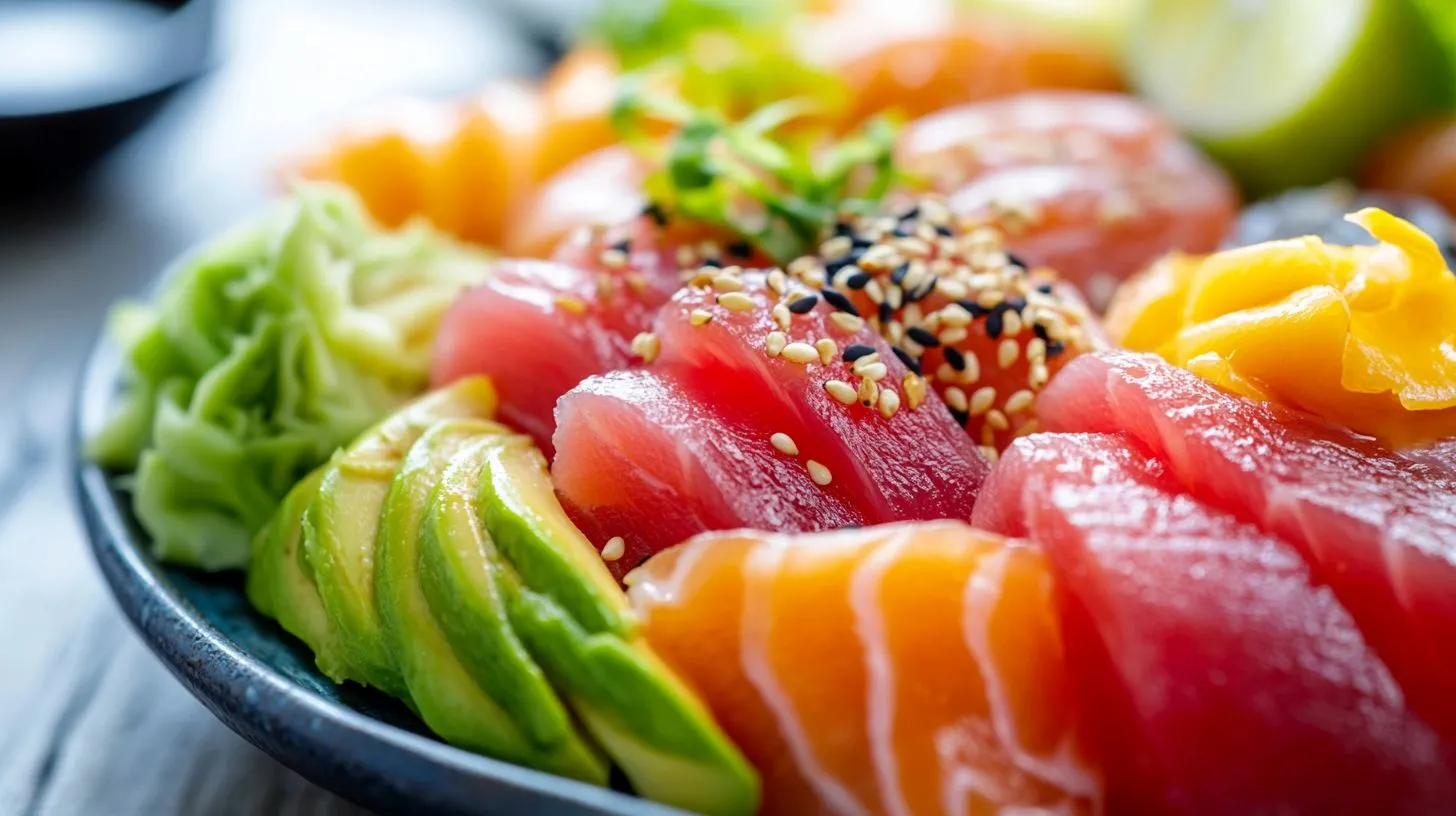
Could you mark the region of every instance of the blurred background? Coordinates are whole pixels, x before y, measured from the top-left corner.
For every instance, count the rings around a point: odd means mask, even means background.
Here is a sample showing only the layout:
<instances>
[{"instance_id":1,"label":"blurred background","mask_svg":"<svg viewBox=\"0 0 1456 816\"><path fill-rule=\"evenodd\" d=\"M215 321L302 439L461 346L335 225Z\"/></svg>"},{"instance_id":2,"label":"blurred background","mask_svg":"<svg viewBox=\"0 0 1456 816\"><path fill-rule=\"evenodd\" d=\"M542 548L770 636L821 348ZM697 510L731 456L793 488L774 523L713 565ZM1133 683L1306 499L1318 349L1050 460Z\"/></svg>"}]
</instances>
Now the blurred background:
<instances>
[{"instance_id":1,"label":"blurred background","mask_svg":"<svg viewBox=\"0 0 1456 816\"><path fill-rule=\"evenodd\" d=\"M95 575L70 501L68 420L74 377L113 300L141 293L174 258L283 191L285 173L297 171L341 179L362 191L375 216L394 223L431 206L398 181L415 168L411 145L431 142L443 116L458 125L463 108L506 119L515 103L475 100L476 92L502 77L540 77L568 51L574 30L598 12L592 0L0 0L0 814L345 813L353 808L290 774L233 736L173 682L126 628ZM1456 12L1454 0L1331 0L1326 4L1271 0L1158 0L1156 14L1138 0L972 0L965 6L1076 42L1076 64L1029 61L1016 70L1079 73L1082 87L1127 87L1195 138L1240 184L1246 201L1343 178L1341 186L1288 196L1244 214L1241 239L1323 230L1352 202L1353 182L1420 194L1421 225L1448 242L1450 228L1440 207L1456 203L1456 153L1448 66L1439 55ZM874 12L870 29L824 27L808 44L847 58L869 30L908 26L928 2L858 0ZM865 85L875 106L934 71L924 50L911 49ZM556 101L568 109L603 111L611 85L582 60ZM492 217L473 235L469 221L442 225L466 239L499 244L501 219ZM972 59L946 92L951 95L982 80ZM673 31L643 27L638 47L649 52ZM622 0L618 8L691 5L677 0ZM564 137L593 147L598 120ZM616 23L619 40L630 43L634 16L623 13ZM568 144L550 170L576 158ZM376 162L405 175L373 175ZM404 96L433 101L380 104Z\"/></svg>"}]
</instances>

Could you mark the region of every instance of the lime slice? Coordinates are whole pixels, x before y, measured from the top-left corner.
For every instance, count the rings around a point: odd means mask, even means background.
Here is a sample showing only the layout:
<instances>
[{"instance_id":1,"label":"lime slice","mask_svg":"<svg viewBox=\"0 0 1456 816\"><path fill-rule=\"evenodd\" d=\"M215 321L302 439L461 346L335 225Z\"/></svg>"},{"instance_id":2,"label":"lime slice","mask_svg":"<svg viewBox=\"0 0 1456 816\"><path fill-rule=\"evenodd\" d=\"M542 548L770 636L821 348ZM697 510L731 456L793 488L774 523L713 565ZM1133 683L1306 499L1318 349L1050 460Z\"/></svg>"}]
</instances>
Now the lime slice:
<instances>
[{"instance_id":1,"label":"lime slice","mask_svg":"<svg viewBox=\"0 0 1456 816\"><path fill-rule=\"evenodd\" d=\"M1252 195L1263 195L1290 187L1315 184L1349 174L1380 137L1422 113L1443 107L1450 97L1448 72L1442 46L1411 0L1148 0L1129 32L1129 71L1138 90L1225 165Z\"/></svg>"}]
</instances>

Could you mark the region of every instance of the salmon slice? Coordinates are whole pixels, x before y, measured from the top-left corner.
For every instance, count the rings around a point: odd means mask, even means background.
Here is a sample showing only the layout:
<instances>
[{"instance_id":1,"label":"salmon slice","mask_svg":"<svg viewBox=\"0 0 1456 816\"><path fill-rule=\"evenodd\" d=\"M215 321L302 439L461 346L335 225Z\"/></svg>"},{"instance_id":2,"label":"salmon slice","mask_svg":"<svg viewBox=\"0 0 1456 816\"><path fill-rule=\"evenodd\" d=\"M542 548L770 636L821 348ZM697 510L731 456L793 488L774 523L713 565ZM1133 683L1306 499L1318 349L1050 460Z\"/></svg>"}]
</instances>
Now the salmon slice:
<instances>
[{"instance_id":1,"label":"salmon slice","mask_svg":"<svg viewBox=\"0 0 1456 816\"><path fill-rule=\"evenodd\" d=\"M1297 412L1228 395L1194 375L1151 356L1110 351L1073 360L1042 395L1038 413L1048 430L1126 432L1157 455L1188 493L1294 545L1309 564L1317 580L1330 586L1390 669L1414 707L1448 737L1456 737L1456 585L1456 483L1448 473Z\"/></svg>"},{"instance_id":2,"label":"salmon slice","mask_svg":"<svg viewBox=\"0 0 1456 816\"><path fill-rule=\"evenodd\" d=\"M983 814L1024 812L1094 813L1102 786L1080 747L1047 566L1040 553L954 522L933 522L802 536L739 532L704 535L667 552L633 574L630 593L649 643L697 688L719 722L763 774L765 814Z\"/></svg>"},{"instance_id":3,"label":"salmon slice","mask_svg":"<svg viewBox=\"0 0 1456 816\"><path fill-rule=\"evenodd\" d=\"M1000 512L1044 548L1056 576L1069 665L1107 776L1109 813L1433 813L1445 810L1456 791L1447 744L1407 706L1389 672L1366 644L1353 620L1328 588L1315 585L1298 552L1279 539L1168 487L1162 467L1123 437L1089 434L1038 434L1014 443L989 481L986 494L1016 505L1019 512ZM990 519L993 511L978 509L977 520Z\"/></svg>"},{"instance_id":4,"label":"salmon slice","mask_svg":"<svg viewBox=\"0 0 1456 816\"><path fill-rule=\"evenodd\" d=\"M927 179L934 191L945 193L958 213L980 217L1007 230L1010 247L1033 264L1046 264L1082 286L1095 307L1105 306L1115 284L1170 250L1211 252L1231 229L1237 216L1238 197L1229 177L1175 132L1165 120L1130 96L1070 91L1034 92L945 109L913 121L902 134L896 155L908 171Z\"/></svg>"},{"instance_id":5,"label":"salmon slice","mask_svg":"<svg viewBox=\"0 0 1456 816\"><path fill-rule=\"evenodd\" d=\"M802 464L774 449L758 430L688 394L674 378L662 372L637 370L590 378L562 398L557 406L556 455L552 473L559 496L574 521L599 548L614 537L621 536L625 550L607 564L618 578L650 556L699 532L744 526L785 530L817 530L864 523L865 518L840 495L816 485Z\"/></svg>"}]
</instances>

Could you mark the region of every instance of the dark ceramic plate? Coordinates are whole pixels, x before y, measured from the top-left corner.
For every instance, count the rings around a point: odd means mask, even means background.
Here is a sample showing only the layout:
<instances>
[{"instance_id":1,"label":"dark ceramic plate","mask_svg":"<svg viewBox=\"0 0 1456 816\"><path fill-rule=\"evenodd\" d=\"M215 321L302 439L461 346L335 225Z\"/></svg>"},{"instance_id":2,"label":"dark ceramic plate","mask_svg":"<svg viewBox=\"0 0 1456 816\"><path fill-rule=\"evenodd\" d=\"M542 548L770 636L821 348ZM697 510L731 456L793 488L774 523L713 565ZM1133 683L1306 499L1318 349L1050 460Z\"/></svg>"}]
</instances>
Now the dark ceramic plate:
<instances>
[{"instance_id":1,"label":"dark ceramic plate","mask_svg":"<svg viewBox=\"0 0 1456 816\"><path fill-rule=\"evenodd\" d=\"M359 686L335 686L316 671L307 648L250 608L243 594L240 578L210 576L160 565L152 559L125 495L115 489L108 475L77 456L76 480L79 502L99 566L124 612L149 646L179 680L223 722L246 739L316 783L368 807L382 811L438 814L683 816L683 812L650 803L621 792L599 788L474 755L436 741L407 709L385 696ZM112 404L119 370L118 349L103 342L94 350L81 376L76 415L76 444L100 428Z\"/></svg>"}]
</instances>

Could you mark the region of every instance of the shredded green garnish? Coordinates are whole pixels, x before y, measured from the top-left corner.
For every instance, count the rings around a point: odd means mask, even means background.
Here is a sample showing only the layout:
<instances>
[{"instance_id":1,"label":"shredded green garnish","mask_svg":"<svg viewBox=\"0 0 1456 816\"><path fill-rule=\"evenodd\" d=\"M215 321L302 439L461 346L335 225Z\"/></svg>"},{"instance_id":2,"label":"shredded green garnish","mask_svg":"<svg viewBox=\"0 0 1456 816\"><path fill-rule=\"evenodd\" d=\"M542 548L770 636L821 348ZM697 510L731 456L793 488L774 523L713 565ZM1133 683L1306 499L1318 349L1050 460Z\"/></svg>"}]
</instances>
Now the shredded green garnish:
<instances>
[{"instance_id":1,"label":"shredded green garnish","mask_svg":"<svg viewBox=\"0 0 1456 816\"><path fill-rule=\"evenodd\" d=\"M678 98L653 94L639 86L626 88L612 114L620 133L659 168L646 181L647 194L658 206L692 220L724 227L760 248L780 264L810 252L841 214L870 212L897 179L893 158L896 127L888 118L875 118L849 137L828 142L810 130L795 132L793 126L814 108L803 100L786 100L765 106L736 123L715 110L692 106ZM645 122L672 122L677 130L663 141L646 134Z\"/></svg>"},{"instance_id":2,"label":"shredded green garnish","mask_svg":"<svg viewBox=\"0 0 1456 816\"><path fill-rule=\"evenodd\" d=\"M365 428L426 386L433 327L463 286L483 279L491 269L490 259L451 243L423 225L396 232L382 231L367 218L356 196L341 189L310 185L260 220L215 240L168 279L155 305L123 304L112 313L112 332L124 351L124 389L110 422L88 445L89 456L110 469L135 472L123 482L160 558L209 570L245 566L253 534L267 522L291 486Z\"/></svg>"}]
</instances>

